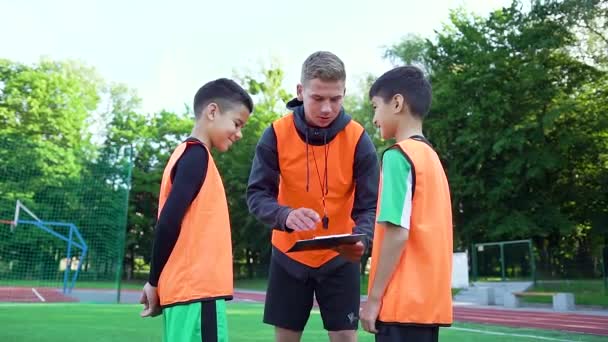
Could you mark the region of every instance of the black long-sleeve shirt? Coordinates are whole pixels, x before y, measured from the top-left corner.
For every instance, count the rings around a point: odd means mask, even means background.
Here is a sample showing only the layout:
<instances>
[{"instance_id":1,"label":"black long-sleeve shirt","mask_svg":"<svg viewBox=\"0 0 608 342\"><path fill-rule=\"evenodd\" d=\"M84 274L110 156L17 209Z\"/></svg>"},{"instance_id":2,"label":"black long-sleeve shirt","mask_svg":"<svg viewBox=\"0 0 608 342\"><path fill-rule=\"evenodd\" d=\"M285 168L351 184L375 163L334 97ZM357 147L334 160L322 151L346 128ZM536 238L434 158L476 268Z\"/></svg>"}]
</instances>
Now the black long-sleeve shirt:
<instances>
[{"instance_id":1,"label":"black long-sleeve shirt","mask_svg":"<svg viewBox=\"0 0 608 342\"><path fill-rule=\"evenodd\" d=\"M172 187L169 195L161 211L156 227L152 254L152 258L149 277L149 283L153 286L157 286L162 271L166 263L170 256L179 236L182 221L190 205L199 192L205 180L208 166L208 154L205 148L202 144L190 144L176 163L171 173Z\"/></svg>"}]
</instances>

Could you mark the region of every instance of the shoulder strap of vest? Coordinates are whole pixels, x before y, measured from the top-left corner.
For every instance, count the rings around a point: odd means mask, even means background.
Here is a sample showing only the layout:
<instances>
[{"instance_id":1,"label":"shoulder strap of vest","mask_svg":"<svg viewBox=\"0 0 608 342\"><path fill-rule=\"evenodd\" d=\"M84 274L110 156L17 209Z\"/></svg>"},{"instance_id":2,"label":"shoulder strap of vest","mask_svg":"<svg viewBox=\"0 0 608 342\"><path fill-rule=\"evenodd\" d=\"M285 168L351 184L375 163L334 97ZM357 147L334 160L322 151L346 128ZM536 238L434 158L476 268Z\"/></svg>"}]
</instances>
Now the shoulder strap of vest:
<instances>
[{"instance_id":1,"label":"shoulder strap of vest","mask_svg":"<svg viewBox=\"0 0 608 342\"><path fill-rule=\"evenodd\" d=\"M384 154L385 153L389 150L394 149L398 150L404 157L410 165L412 177L412 198L413 198L415 194L416 182L416 167L413 161L408 154L407 150L407 146L408 140L404 140L391 146L385 150L382 154L381 162L382 162Z\"/></svg>"},{"instance_id":2,"label":"shoulder strap of vest","mask_svg":"<svg viewBox=\"0 0 608 342\"><path fill-rule=\"evenodd\" d=\"M188 137L187 139L183 141L180 145L184 145L183 149L180 155L174 163L173 167L171 168L170 177L171 181L173 181L175 176L175 167L182 156L190 145L199 145L203 147L209 159L209 161L212 157L209 148L200 140L194 137Z\"/></svg>"},{"instance_id":3,"label":"shoulder strap of vest","mask_svg":"<svg viewBox=\"0 0 608 342\"><path fill-rule=\"evenodd\" d=\"M203 146L206 150L209 150L209 148L200 140L194 137L190 136L184 142L189 145L194 144L199 144Z\"/></svg>"},{"instance_id":4,"label":"shoulder strap of vest","mask_svg":"<svg viewBox=\"0 0 608 342\"><path fill-rule=\"evenodd\" d=\"M360 140L361 137L365 131L363 126L357 122L351 119L342 130L338 132L336 136L342 134L346 135L348 141L356 146Z\"/></svg>"},{"instance_id":5,"label":"shoulder strap of vest","mask_svg":"<svg viewBox=\"0 0 608 342\"><path fill-rule=\"evenodd\" d=\"M281 142L287 135L288 137L290 133L289 129L290 125L294 125L293 118L293 113L289 113L278 119L274 121L271 125L275 135L277 143L277 149L280 140Z\"/></svg>"},{"instance_id":6,"label":"shoulder strap of vest","mask_svg":"<svg viewBox=\"0 0 608 342\"><path fill-rule=\"evenodd\" d=\"M278 119L273 122L272 125L275 129L278 128L283 128L289 123L293 122L293 113L289 113Z\"/></svg>"},{"instance_id":7,"label":"shoulder strap of vest","mask_svg":"<svg viewBox=\"0 0 608 342\"><path fill-rule=\"evenodd\" d=\"M414 135L409 138L410 139L422 142L426 144L430 147L434 149L433 145L423 136L421 135Z\"/></svg>"}]
</instances>

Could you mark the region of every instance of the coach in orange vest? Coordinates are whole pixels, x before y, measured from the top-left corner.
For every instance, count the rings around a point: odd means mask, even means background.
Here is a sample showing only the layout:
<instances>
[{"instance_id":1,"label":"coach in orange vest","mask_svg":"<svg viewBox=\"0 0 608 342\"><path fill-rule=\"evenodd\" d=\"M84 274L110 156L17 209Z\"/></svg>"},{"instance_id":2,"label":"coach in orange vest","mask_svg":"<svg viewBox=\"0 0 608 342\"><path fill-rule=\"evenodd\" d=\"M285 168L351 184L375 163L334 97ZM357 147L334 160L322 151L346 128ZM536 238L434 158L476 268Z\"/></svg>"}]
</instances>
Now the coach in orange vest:
<instances>
[{"instance_id":1,"label":"coach in orange vest","mask_svg":"<svg viewBox=\"0 0 608 342\"><path fill-rule=\"evenodd\" d=\"M264 317L264 322L275 326L276 341L299 341L310 314L314 297L319 305L324 326L333 341L355 341L360 300L360 258L372 239L376 207L379 167L374 145L362 126L345 113L342 105L345 93L345 71L343 62L331 52L320 51L312 54L303 63L300 83L297 87L297 98L287 103L291 112L276 121L266 129L257 146L247 189L247 202L250 210L259 220L272 227L272 254ZM333 250L294 252L286 253L298 240L324 235L354 233L367 234L365 242Z\"/></svg>"}]
</instances>

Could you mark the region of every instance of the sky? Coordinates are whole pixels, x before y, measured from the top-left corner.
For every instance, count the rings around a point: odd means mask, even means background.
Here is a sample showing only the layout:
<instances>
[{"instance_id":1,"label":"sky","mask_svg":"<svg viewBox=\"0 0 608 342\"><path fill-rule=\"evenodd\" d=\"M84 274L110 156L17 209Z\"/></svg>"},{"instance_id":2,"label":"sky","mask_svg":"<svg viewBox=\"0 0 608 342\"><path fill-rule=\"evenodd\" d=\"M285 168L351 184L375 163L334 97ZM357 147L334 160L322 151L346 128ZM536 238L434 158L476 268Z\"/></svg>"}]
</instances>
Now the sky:
<instances>
[{"instance_id":1,"label":"sky","mask_svg":"<svg viewBox=\"0 0 608 342\"><path fill-rule=\"evenodd\" d=\"M285 72L284 88L293 94L300 76L301 62L314 51L325 50L333 52L344 61L347 74L347 91L357 88L362 77L371 74L378 76L391 67L390 62L382 57L385 49L409 34L431 37L448 20L449 10L461 7L470 12L484 16L491 11L509 5L510 0L302 0L210 0L206 1L182 0L161 1L119 0L0 0L0 31L2 35L0 57L27 64L37 63L42 56L57 59L75 59L95 68L106 81L123 83L135 90L142 101L142 110L149 113L164 110L183 112L185 104L190 104L197 89L206 82L221 77L232 77L236 74L256 74L264 67L279 65Z\"/></svg>"}]
</instances>

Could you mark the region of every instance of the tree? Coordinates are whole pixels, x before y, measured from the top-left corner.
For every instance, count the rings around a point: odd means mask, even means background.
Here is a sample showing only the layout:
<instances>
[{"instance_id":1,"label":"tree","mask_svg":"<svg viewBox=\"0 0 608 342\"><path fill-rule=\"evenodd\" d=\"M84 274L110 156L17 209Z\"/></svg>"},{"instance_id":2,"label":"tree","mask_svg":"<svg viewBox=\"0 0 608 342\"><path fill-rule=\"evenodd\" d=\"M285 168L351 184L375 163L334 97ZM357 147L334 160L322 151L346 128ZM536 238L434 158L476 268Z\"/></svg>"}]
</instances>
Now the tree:
<instances>
[{"instance_id":1,"label":"tree","mask_svg":"<svg viewBox=\"0 0 608 342\"><path fill-rule=\"evenodd\" d=\"M598 13L606 13L597 1L585 1L583 7L572 1L533 2L529 11L524 11L517 0L511 6L491 13L487 18L474 17L457 10L451 13L450 22L431 40L409 39L390 48L386 55L408 63L418 61L429 72L434 90L433 106L426 124L426 134L437 148L447 169L453 195L457 248L465 248L472 242L534 237L544 259L569 258L589 242L592 217L605 217L607 208L605 155L606 147L606 71L573 52L581 42L580 23L594 23L592 27L603 20ZM594 59L599 61L606 57L605 49Z\"/></svg>"},{"instance_id":2,"label":"tree","mask_svg":"<svg viewBox=\"0 0 608 342\"><path fill-rule=\"evenodd\" d=\"M140 100L123 86L114 86L110 92L110 105L107 116L111 118L107 138L104 149L104 158L107 163L124 158L123 146L132 152L132 184L129 196L126 239L125 270L129 280L133 277L136 270L135 261L139 256L143 257L145 263L150 263L154 233L158 212L158 196L163 170L174 148L190 134L193 124L193 116L188 113L180 115L166 111L145 115L138 111Z\"/></svg>"},{"instance_id":3,"label":"tree","mask_svg":"<svg viewBox=\"0 0 608 342\"><path fill-rule=\"evenodd\" d=\"M369 75L362 80L359 87L354 93L347 95L343 105L345 109L352 117L356 121L361 124L372 139L378 153L380 158L384 150L392 145L395 141L387 141L381 138L379 131L373 122L374 111L368 96L368 92L375 79L372 75Z\"/></svg>"},{"instance_id":4,"label":"tree","mask_svg":"<svg viewBox=\"0 0 608 342\"><path fill-rule=\"evenodd\" d=\"M102 82L93 70L75 62L58 62L50 60L42 60L37 64L31 66L0 59L0 147L0 157L6 176L0 179L0 196L14 205L16 199L32 204L34 193L39 197L54 196L54 191L59 192L64 181L77 176L82 167L83 155L91 149L88 133L85 126L87 117L96 108L99 101L98 91ZM50 211L50 208L41 208L40 211ZM27 188L18 185L28 183Z\"/></svg>"},{"instance_id":5,"label":"tree","mask_svg":"<svg viewBox=\"0 0 608 342\"><path fill-rule=\"evenodd\" d=\"M16 200L20 200L44 221L58 221L75 224L89 247L86 270L89 274L110 274L118 263L120 246L118 238L123 228L119 220L128 190L125 185L128 181L127 176L117 163L105 163L92 139L96 128L87 126L95 116L102 99L105 95L105 83L93 69L73 61L55 61L43 59L38 63L30 66L5 60L0 61L0 157L0 211L3 217L13 210ZM37 276L47 279L56 278L59 261L67 252L66 243L34 227L20 226L13 233L2 229L4 247L1 252L9 261L15 255L17 264L33 269L42 269L44 274ZM65 236L69 236L69 228L54 225L54 230ZM71 253L78 255L81 250L74 249ZM122 185L117 182L117 177L122 177Z\"/></svg>"},{"instance_id":6,"label":"tree","mask_svg":"<svg viewBox=\"0 0 608 342\"><path fill-rule=\"evenodd\" d=\"M110 122L105 147L108 161L115 159L122 146L128 146L133 152L133 168L132 185L129 200L125 265L125 269L128 279L132 278L136 269L135 260L141 256L146 264L150 263L152 243L158 212L158 196L163 170L174 148L190 134L193 124L193 114L189 112L181 115L164 111L145 116L138 112L139 100L124 88L118 87L111 91L108 112L104 115ZM241 81L257 100L254 113L243 130L243 138L226 153L212 152L223 179L230 211L234 248L234 256L236 260L249 263L248 273L253 275L253 265L267 254L269 244L268 229L262 226L249 214L245 198L245 191L255 146L264 129L277 117L280 106L285 104L288 95L281 87L283 72L277 68L264 70L261 76L264 81L257 81L254 77L248 76L241 77Z\"/></svg>"},{"instance_id":7,"label":"tree","mask_svg":"<svg viewBox=\"0 0 608 342\"><path fill-rule=\"evenodd\" d=\"M569 25L573 26L573 32L577 35L578 43L575 47L572 52L587 62L605 70L608 66L608 56L605 52L608 48L608 0L565 0L562 6L570 15L566 17Z\"/></svg>"},{"instance_id":8,"label":"tree","mask_svg":"<svg viewBox=\"0 0 608 342\"><path fill-rule=\"evenodd\" d=\"M234 145L229 152L220 154L213 154L223 179L229 205L232 230L234 257L237 264L246 264L246 271L236 270L236 276L255 276L255 264L265 265L269 259L270 254L270 229L265 227L250 214L246 202L246 188L256 145L264 130L276 119L286 111L285 106L290 96L281 86L285 73L278 67L274 66L264 69L258 77L248 75L240 78L240 81L254 98L255 106L254 112L250 117L242 132L243 138Z\"/></svg>"}]
</instances>

